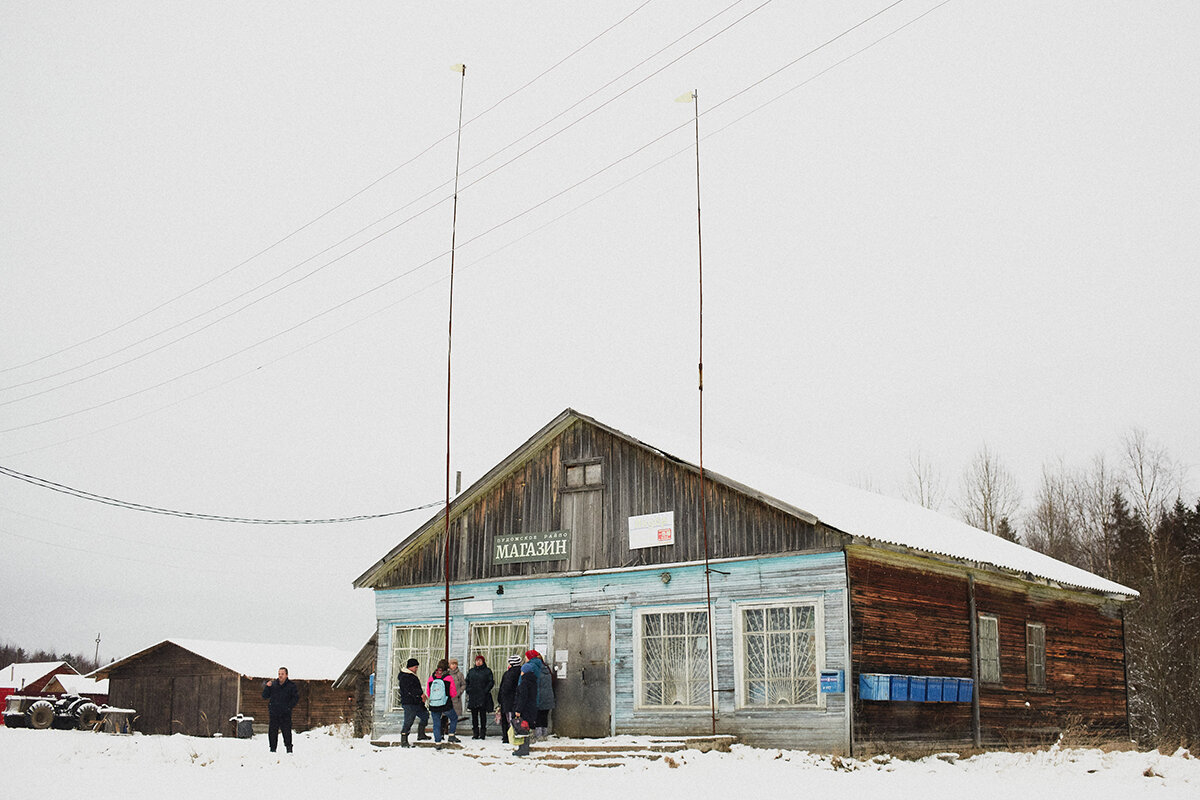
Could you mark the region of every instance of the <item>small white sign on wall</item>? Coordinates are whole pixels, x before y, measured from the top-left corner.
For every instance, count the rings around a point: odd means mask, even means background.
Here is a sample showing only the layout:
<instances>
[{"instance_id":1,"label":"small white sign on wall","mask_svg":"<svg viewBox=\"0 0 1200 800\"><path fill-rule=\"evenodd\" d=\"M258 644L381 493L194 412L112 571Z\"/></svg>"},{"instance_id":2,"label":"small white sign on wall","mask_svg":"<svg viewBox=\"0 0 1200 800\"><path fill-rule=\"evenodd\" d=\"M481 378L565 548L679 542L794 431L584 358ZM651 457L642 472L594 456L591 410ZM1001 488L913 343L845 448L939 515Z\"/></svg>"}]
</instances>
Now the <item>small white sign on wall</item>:
<instances>
[{"instance_id":1,"label":"small white sign on wall","mask_svg":"<svg viewBox=\"0 0 1200 800\"><path fill-rule=\"evenodd\" d=\"M629 548L634 549L674 544L674 511L629 517Z\"/></svg>"}]
</instances>

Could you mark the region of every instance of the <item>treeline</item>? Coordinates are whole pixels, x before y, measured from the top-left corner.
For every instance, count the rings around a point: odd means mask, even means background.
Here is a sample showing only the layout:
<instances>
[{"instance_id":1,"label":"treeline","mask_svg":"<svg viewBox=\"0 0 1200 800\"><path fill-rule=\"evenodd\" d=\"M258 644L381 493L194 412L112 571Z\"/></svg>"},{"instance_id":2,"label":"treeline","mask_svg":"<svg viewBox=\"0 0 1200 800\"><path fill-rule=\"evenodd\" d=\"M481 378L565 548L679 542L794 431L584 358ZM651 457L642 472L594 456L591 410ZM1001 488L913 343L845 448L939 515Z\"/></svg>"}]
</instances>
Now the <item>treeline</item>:
<instances>
[{"instance_id":1,"label":"treeline","mask_svg":"<svg viewBox=\"0 0 1200 800\"><path fill-rule=\"evenodd\" d=\"M71 654L39 649L30 650L4 642L0 644L0 667L16 663L52 662L65 661L82 674L86 674L102 666L96 660L81 653ZM6 680L6 676L0 674L0 680Z\"/></svg>"},{"instance_id":2,"label":"treeline","mask_svg":"<svg viewBox=\"0 0 1200 800\"><path fill-rule=\"evenodd\" d=\"M1142 745L1169 748L1200 743L1200 498L1185 495L1185 470L1163 446L1152 443L1144 432L1136 429L1123 438L1116 463L1099 454L1085 467L1073 467L1060 459L1047 464L1030 503L1023 503L1021 487L995 452L984 446L963 471L954 505L965 522L1138 590L1140 596L1126 605L1125 616L1131 722L1135 739ZM907 499L936 509L946 497L945 485L929 462L917 455L904 491Z\"/></svg>"}]
</instances>

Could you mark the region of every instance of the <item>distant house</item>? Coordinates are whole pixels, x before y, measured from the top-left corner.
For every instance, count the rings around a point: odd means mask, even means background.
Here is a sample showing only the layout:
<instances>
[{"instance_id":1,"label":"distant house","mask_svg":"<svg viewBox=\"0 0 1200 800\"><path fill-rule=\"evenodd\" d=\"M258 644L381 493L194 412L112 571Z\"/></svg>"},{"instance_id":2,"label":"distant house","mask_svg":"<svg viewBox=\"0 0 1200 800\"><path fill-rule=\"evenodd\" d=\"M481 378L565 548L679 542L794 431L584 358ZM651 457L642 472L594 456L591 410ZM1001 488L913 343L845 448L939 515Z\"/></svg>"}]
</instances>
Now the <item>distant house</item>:
<instances>
[{"instance_id":1,"label":"distant house","mask_svg":"<svg viewBox=\"0 0 1200 800\"><path fill-rule=\"evenodd\" d=\"M373 713L378 634L369 639L342 672L333 685L334 689L354 692L353 735L357 738L370 735L373 730Z\"/></svg>"},{"instance_id":2,"label":"distant house","mask_svg":"<svg viewBox=\"0 0 1200 800\"><path fill-rule=\"evenodd\" d=\"M47 682L45 691L49 693L85 696L98 704L105 704L108 700L108 680L97 680L81 675L59 674Z\"/></svg>"},{"instance_id":3,"label":"distant house","mask_svg":"<svg viewBox=\"0 0 1200 800\"><path fill-rule=\"evenodd\" d=\"M332 685L355 654L327 647L216 642L170 638L94 671L89 677L109 680L109 705L135 709L134 730L155 735L179 733L202 736L230 733L229 719L239 713L255 718L255 729L265 730L268 719L266 701L260 697L265 680L275 679L279 666L285 666L300 691L300 702L293 712L293 726L298 731L350 721L353 714L353 692L335 690Z\"/></svg>"},{"instance_id":4,"label":"distant house","mask_svg":"<svg viewBox=\"0 0 1200 800\"><path fill-rule=\"evenodd\" d=\"M13 663L0 670L0 709L4 708L8 696L13 694L32 695L52 695L62 691L56 680L59 676L78 676L78 672L64 660L54 662L39 662ZM4 722L0 718L0 726Z\"/></svg>"},{"instance_id":5,"label":"distant house","mask_svg":"<svg viewBox=\"0 0 1200 800\"><path fill-rule=\"evenodd\" d=\"M1135 591L920 507L814 478L793 469L745 465L739 482L699 467L568 408L463 492L450 505L448 633L444 621L445 529L440 511L354 581L375 591L378 641L373 735L398 733L402 717L395 690L397 671L414 655L427 671L446 646L467 665L477 651L495 668L532 646L544 654L558 679L552 729L568 736L708 734L714 728L753 744L858 753L895 742L1000 744L1052 736L1070 719L1118 735L1128 731L1122 606Z\"/></svg>"}]
</instances>

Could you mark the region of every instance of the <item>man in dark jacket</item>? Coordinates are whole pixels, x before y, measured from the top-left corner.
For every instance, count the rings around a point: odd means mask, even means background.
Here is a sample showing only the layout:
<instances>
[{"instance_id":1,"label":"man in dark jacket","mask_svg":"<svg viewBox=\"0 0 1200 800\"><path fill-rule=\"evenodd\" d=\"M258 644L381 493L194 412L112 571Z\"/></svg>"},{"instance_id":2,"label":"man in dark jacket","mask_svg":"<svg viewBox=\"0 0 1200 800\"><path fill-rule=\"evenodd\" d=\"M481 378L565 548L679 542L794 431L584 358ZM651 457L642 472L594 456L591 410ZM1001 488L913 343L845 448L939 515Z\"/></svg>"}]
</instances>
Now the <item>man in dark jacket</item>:
<instances>
[{"instance_id":1,"label":"man in dark jacket","mask_svg":"<svg viewBox=\"0 0 1200 800\"><path fill-rule=\"evenodd\" d=\"M425 705L427 698L423 690L421 680L416 673L419 663L416 658L408 658L404 669L400 671L398 678L398 687L400 703L403 710L403 719L401 735L401 747L410 747L409 735L414 719L419 719L417 740L426 740L431 738L425 733L429 718L429 713Z\"/></svg>"},{"instance_id":2,"label":"man in dark jacket","mask_svg":"<svg viewBox=\"0 0 1200 800\"><path fill-rule=\"evenodd\" d=\"M541 658L537 650L526 650L526 663L521 667L513 713L513 727L523 739L513 754L517 756L529 755L531 740L534 738L538 712L538 684L541 672Z\"/></svg>"},{"instance_id":3,"label":"man in dark jacket","mask_svg":"<svg viewBox=\"0 0 1200 800\"><path fill-rule=\"evenodd\" d=\"M277 680L269 680L264 685L262 697L268 700L269 723L268 738L270 751L276 753L279 733L282 732L284 745L287 753L293 753L292 734L292 710L299 702L299 693L295 683L289 680L287 667L279 667Z\"/></svg>"},{"instance_id":4,"label":"man in dark jacket","mask_svg":"<svg viewBox=\"0 0 1200 800\"><path fill-rule=\"evenodd\" d=\"M498 718L501 728L501 739L507 741L511 718L515 705L517 688L521 670L522 658L518 655L513 655L508 658L509 669L501 676L497 696L499 705Z\"/></svg>"}]
</instances>

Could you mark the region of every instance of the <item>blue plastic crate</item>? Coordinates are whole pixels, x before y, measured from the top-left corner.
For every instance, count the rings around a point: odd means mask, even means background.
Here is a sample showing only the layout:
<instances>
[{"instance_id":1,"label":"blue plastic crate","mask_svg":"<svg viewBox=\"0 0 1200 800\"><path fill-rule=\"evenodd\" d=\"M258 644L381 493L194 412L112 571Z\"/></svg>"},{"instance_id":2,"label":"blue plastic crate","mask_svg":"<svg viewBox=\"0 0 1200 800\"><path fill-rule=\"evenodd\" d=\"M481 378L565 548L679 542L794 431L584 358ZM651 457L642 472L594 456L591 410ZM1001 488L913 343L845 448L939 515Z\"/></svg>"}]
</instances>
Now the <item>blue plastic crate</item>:
<instances>
[{"instance_id":1,"label":"blue plastic crate","mask_svg":"<svg viewBox=\"0 0 1200 800\"><path fill-rule=\"evenodd\" d=\"M925 680L927 680L925 702L942 702L943 682L940 677L930 677Z\"/></svg>"},{"instance_id":2,"label":"blue plastic crate","mask_svg":"<svg viewBox=\"0 0 1200 800\"><path fill-rule=\"evenodd\" d=\"M888 701L890 696L890 682L887 675L873 674L859 674L859 696L860 700L877 701Z\"/></svg>"},{"instance_id":3,"label":"blue plastic crate","mask_svg":"<svg viewBox=\"0 0 1200 800\"><path fill-rule=\"evenodd\" d=\"M968 678L965 679L961 678L958 681L958 693L957 698L958 702L971 702L973 694L973 680Z\"/></svg>"},{"instance_id":4,"label":"blue plastic crate","mask_svg":"<svg viewBox=\"0 0 1200 800\"><path fill-rule=\"evenodd\" d=\"M909 684L910 680L909 676L901 675L889 675L889 699L892 701L905 701L909 700Z\"/></svg>"},{"instance_id":5,"label":"blue plastic crate","mask_svg":"<svg viewBox=\"0 0 1200 800\"><path fill-rule=\"evenodd\" d=\"M942 677L942 702L958 702L958 679L954 678Z\"/></svg>"},{"instance_id":6,"label":"blue plastic crate","mask_svg":"<svg viewBox=\"0 0 1200 800\"><path fill-rule=\"evenodd\" d=\"M926 697L927 685L928 679L923 676L908 676L909 680L909 691L908 700L918 702L926 702Z\"/></svg>"}]
</instances>

